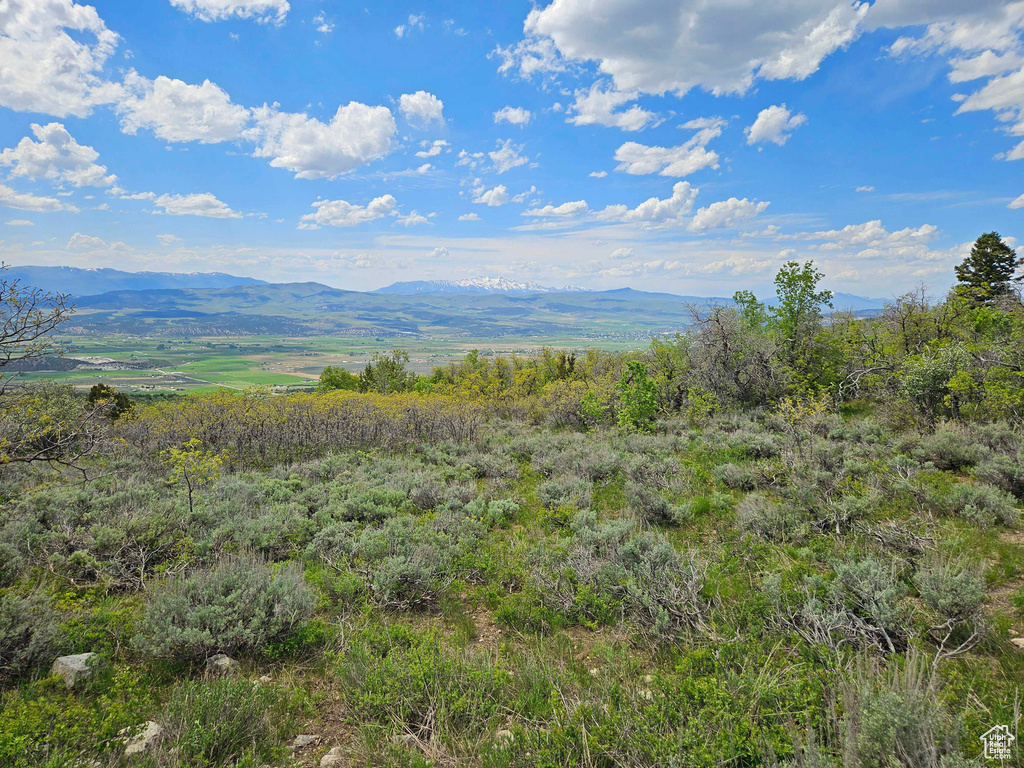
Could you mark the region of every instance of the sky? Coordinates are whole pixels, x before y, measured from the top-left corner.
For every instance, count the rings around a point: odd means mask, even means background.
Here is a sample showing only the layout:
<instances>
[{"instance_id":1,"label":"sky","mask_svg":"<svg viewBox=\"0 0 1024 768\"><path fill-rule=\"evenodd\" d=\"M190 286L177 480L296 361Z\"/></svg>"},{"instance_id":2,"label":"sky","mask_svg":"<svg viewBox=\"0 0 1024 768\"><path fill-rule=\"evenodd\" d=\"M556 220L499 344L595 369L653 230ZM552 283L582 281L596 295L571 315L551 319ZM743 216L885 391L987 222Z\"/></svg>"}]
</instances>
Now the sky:
<instances>
[{"instance_id":1,"label":"sky","mask_svg":"<svg viewBox=\"0 0 1024 768\"><path fill-rule=\"evenodd\" d=\"M313 281L363 291L398 281L492 276L597 289L629 287L691 295L730 295L741 287L766 291L779 265L813 259L831 289L886 298L924 284L939 294L979 233L996 230L1015 247L1024 240L1024 3L986 0L875 0L871 3L810 0L581 0L362 4L309 0L111 0L88 5L65 0L0 0L0 257L6 263L169 271L219 271L277 281Z\"/></svg>"}]
</instances>

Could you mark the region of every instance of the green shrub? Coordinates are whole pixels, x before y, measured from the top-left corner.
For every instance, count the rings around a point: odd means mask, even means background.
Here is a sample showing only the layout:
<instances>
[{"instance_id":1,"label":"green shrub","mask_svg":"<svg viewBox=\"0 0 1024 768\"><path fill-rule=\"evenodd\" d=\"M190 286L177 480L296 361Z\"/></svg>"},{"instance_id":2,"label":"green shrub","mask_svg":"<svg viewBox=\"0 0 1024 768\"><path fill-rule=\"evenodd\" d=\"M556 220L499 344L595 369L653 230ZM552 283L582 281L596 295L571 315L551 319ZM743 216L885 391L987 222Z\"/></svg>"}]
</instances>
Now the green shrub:
<instances>
[{"instance_id":1,"label":"green shrub","mask_svg":"<svg viewBox=\"0 0 1024 768\"><path fill-rule=\"evenodd\" d=\"M974 475L980 479L1014 495L1017 499L1024 499L1024 450L1018 450L1014 455L994 454L975 466Z\"/></svg>"},{"instance_id":2,"label":"green shrub","mask_svg":"<svg viewBox=\"0 0 1024 768\"><path fill-rule=\"evenodd\" d=\"M547 509L555 509L559 507L570 506L579 509L586 509L591 505L592 497L592 484L584 478L573 476L563 476L541 483L537 489L538 498Z\"/></svg>"},{"instance_id":3,"label":"green shrub","mask_svg":"<svg viewBox=\"0 0 1024 768\"><path fill-rule=\"evenodd\" d=\"M737 506L737 521L740 528L745 533L768 541L779 542L799 541L807 535L806 514L801 514L797 508L785 502L781 503L761 494L753 493L744 497Z\"/></svg>"},{"instance_id":4,"label":"green shrub","mask_svg":"<svg viewBox=\"0 0 1024 768\"><path fill-rule=\"evenodd\" d=\"M688 517L687 510L671 504L655 489L633 481L627 481L625 488L626 499L631 509L643 520L652 524L660 524L684 522Z\"/></svg>"},{"instance_id":5,"label":"green shrub","mask_svg":"<svg viewBox=\"0 0 1024 768\"><path fill-rule=\"evenodd\" d=\"M974 442L974 437L966 430L951 426L947 426L921 438L918 448L913 450L913 457L922 462L930 462L939 470L960 470L973 466L983 460L988 453L987 447Z\"/></svg>"},{"instance_id":6,"label":"green shrub","mask_svg":"<svg viewBox=\"0 0 1024 768\"><path fill-rule=\"evenodd\" d=\"M51 662L68 645L58 618L45 595L37 594L22 598L9 594L0 594L0 681L17 677Z\"/></svg>"},{"instance_id":7,"label":"green shrub","mask_svg":"<svg viewBox=\"0 0 1024 768\"><path fill-rule=\"evenodd\" d=\"M310 615L314 602L312 593L308 590L300 566L288 565L276 569L260 561L242 557L230 557L222 560L213 568L170 580L153 589L135 640L136 647L148 655L182 661L203 659L215 653L258 653L267 643L287 636Z\"/></svg>"},{"instance_id":8,"label":"green shrub","mask_svg":"<svg viewBox=\"0 0 1024 768\"><path fill-rule=\"evenodd\" d=\"M956 484L947 494L934 496L936 503L945 511L965 518L980 525L989 526L997 522L1009 526L1015 525L1019 517L1019 510L1013 496L1006 492L984 483L972 482L962 482Z\"/></svg>"},{"instance_id":9,"label":"green shrub","mask_svg":"<svg viewBox=\"0 0 1024 768\"><path fill-rule=\"evenodd\" d=\"M247 681L226 678L208 682L190 681L179 684L172 692L161 721L166 731L153 762L162 768L216 768L220 766L261 765L267 761L276 763L286 752L284 745L296 726L297 707L281 689L272 685L253 684Z\"/></svg>"}]
</instances>

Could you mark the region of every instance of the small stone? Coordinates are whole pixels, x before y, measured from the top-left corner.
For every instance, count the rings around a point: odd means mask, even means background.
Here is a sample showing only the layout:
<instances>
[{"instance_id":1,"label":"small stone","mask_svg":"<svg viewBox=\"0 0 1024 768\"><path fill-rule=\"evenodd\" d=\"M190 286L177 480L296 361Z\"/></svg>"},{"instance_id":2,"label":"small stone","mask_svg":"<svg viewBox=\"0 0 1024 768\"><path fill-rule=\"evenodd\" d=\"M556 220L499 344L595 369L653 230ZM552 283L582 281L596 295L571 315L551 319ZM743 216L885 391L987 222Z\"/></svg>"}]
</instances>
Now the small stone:
<instances>
[{"instance_id":1,"label":"small stone","mask_svg":"<svg viewBox=\"0 0 1024 768\"><path fill-rule=\"evenodd\" d=\"M331 768L335 766L340 766L344 765L344 759L341 747L335 746L325 755L321 759L319 764L321 768Z\"/></svg>"},{"instance_id":2,"label":"small stone","mask_svg":"<svg viewBox=\"0 0 1024 768\"><path fill-rule=\"evenodd\" d=\"M596 677L598 674L598 669L596 668L591 668L589 672L592 677Z\"/></svg>"},{"instance_id":3,"label":"small stone","mask_svg":"<svg viewBox=\"0 0 1024 768\"><path fill-rule=\"evenodd\" d=\"M92 652L58 657L53 663L51 675L61 677L68 689L72 689L81 681L88 679L92 673L92 666L97 655Z\"/></svg>"},{"instance_id":4,"label":"small stone","mask_svg":"<svg viewBox=\"0 0 1024 768\"><path fill-rule=\"evenodd\" d=\"M644 676L644 681L646 684L650 684L654 681L652 675L648 674Z\"/></svg>"},{"instance_id":5,"label":"small stone","mask_svg":"<svg viewBox=\"0 0 1024 768\"><path fill-rule=\"evenodd\" d=\"M269 684L273 682L272 676L268 675L264 675L259 678L257 682L261 684Z\"/></svg>"},{"instance_id":6,"label":"small stone","mask_svg":"<svg viewBox=\"0 0 1024 768\"><path fill-rule=\"evenodd\" d=\"M495 741L501 742L505 744L511 744L515 739L514 733L507 729L501 729L495 733Z\"/></svg>"},{"instance_id":7,"label":"small stone","mask_svg":"<svg viewBox=\"0 0 1024 768\"><path fill-rule=\"evenodd\" d=\"M641 693L641 697L650 702L653 698L653 694L651 690L642 690Z\"/></svg>"},{"instance_id":8,"label":"small stone","mask_svg":"<svg viewBox=\"0 0 1024 768\"><path fill-rule=\"evenodd\" d=\"M291 750L302 749L309 746L314 745L319 742L319 735L305 734L300 734L295 737L292 742L288 745Z\"/></svg>"},{"instance_id":9,"label":"small stone","mask_svg":"<svg viewBox=\"0 0 1024 768\"><path fill-rule=\"evenodd\" d=\"M228 674L237 666L238 662L223 653L219 653L207 659L206 666L206 672L216 674Z\"/></svg>"},{"instance_id":10,"label":"small stone","mask_svg":"<svg viewBox=\"0 0 1024 768\"><path fill-rule=\"evenodd\" d=\"M130 737L129 735L133 729L129 728L124 729L119 733L126 742L125 755L127 757L147 752L163 737L163 728L157 723L153 721L147 721L144 725L143 731L134 737Z\"/></svg>"},{"instance_id":11,"label":"small stone","mask_svg":"<svg viewBox=\"0 0 1024 768\"><path fill-rule=\"evenodd\" d=\"M1024 637L1019 637L1017 638L1012 638L1009 642L1020 650L1024 650Z\"/></svg>"}]
</instances>

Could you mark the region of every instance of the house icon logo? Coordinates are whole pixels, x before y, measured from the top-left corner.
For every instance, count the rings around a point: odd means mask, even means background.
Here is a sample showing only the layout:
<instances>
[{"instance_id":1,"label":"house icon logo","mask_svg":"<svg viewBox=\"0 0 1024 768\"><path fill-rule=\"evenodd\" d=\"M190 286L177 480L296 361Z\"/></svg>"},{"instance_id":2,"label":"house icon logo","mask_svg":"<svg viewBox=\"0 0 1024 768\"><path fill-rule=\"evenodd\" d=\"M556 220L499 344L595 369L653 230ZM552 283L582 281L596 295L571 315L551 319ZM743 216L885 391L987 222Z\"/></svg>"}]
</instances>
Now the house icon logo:
<instances>
[{"instance_id":1,"label":"house icon logo","mask_svg":"<svg viewBox=\"0 0 1024 768\"><path fill-rule=\"evenodd\" d=\"M1011 733L1009 727L1005 725L998 725L991 728L980 737L984 747L984 758L991 760L1006 760L1011 759L1011 746L1016 739L1015 735Z\"/></svg>"}]
</instances>

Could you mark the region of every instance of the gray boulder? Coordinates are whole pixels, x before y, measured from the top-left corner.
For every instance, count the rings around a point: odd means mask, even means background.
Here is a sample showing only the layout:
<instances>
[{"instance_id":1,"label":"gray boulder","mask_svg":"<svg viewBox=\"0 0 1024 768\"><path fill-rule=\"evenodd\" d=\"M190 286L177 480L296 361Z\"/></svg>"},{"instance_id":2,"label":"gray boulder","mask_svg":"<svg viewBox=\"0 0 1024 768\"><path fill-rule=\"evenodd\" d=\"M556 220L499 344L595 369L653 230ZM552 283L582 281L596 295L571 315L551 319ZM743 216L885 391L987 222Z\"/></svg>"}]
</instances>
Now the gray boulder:
<instances>
[{"instance_id":1,"label":"gray boulder","mask_svg":"<svg viewBox=\"0 0 1024 768\"><path fill-rule=\"evenodd\" d=\"M332 768L345 765L345 759L343 756L341 747L335 746L326 754L322 757L319 764L321 768Z\"/></svg>"},{"instance_id":2,"label":"gray boulder","mask_svg":"<svg viewBox=\"0 0 1024 768\"><path fill-rule=\"evenodd\" d=\"M213 674L218 674L222 675L230 673L237 666L238 662L223 653L219 653L207 659L206 666L206 672Z\"/></svg>"},{"instance_id":3,"label":"gray boulder","mask_svg":"<svg viewBox=\"0 0 1024 768\"><path fill-rule=\"evenodd\" d=\"M158 743L163 736L163 728L157 723L153 721L147 721L144 728L139 734L132 738L128 737L132 729L125 729L120 732L121 737L126 740L125 756L128 757L148 752Z\"/></svg>"},{"instance_id":4,"label":"gray boulder","mask_svg":"<svg viewBox=\"0 0 1024 768\"><path fill-rule=\"evenodd\" d=\"M91 676L96 657L96 653L88 653L76 654L58 657L54 662L51 671L51 675L61 677L68 689L73 689L78 683L88 679Z\"/></svg>"}]
</instances>

